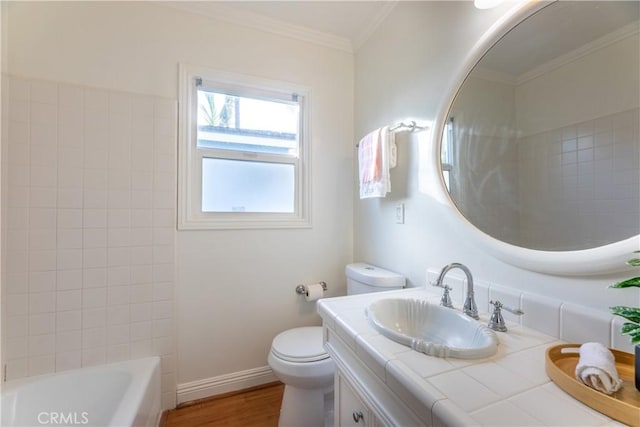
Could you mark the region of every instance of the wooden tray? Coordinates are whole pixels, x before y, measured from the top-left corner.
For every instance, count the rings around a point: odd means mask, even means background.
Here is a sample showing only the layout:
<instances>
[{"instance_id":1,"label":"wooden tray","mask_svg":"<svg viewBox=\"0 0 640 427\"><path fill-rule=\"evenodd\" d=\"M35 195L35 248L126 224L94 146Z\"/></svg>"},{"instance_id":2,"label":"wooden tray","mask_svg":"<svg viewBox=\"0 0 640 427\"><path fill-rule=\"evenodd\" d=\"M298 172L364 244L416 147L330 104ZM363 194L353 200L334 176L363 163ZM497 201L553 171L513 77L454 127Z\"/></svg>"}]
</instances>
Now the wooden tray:
<instances>
[{"instance_id":1,"label":"wooden tray","mask_svg":"<svg viewBox=\"0 0 640 427\"><path fill-rule=\"evenodd\" d=\"M635 388L634 365L634 355L616 350L611 349L616 361L616 367L620 378L623 382L623 387L617 392L611 395L607 395L583 384L575 378L575 368L578 362L580 344L563 344L548 348L546 354L546 372L553 382L570 395L590 407L620 422L636 427L640 427L640 392ZM575 350L565 353L561 352L565 348Z\"/></svg>"}]
</instances>

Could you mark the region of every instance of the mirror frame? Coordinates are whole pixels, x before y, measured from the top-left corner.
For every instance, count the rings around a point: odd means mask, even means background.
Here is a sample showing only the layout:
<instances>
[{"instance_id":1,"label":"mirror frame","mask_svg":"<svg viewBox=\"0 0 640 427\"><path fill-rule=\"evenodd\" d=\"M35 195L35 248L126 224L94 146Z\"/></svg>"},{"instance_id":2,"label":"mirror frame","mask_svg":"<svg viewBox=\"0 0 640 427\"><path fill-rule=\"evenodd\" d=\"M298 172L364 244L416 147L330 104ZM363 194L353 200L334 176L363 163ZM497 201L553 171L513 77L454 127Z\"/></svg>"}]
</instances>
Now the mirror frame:
<instances>
[{"instance_id":1,"label":"mirror frame","mask_svg":"<svg viewBox=\"0 0 640 427\"><path fill-rule=\"evenodd\" d=\"M598 275L628 270L626 261L631 258L633 252L640 249L640 234L621 241L590 249L571 251L546 251L524 248L501 241L481 231L472 224L460 213L445 187L440 157L442 137L446 121L455 99L464 82L479 61L503 36L520 23L537 12L555 2L544 2L529 0L518 4L510 9L484 33L465 58L437 113L431 136L431 161L436 163L426 178L434 184L428 191L431 196L445 207L445 215L451 227L461 232L462 237L506 263L535 272L565 276L577 276Z\"/></svg>"}]
</instances>

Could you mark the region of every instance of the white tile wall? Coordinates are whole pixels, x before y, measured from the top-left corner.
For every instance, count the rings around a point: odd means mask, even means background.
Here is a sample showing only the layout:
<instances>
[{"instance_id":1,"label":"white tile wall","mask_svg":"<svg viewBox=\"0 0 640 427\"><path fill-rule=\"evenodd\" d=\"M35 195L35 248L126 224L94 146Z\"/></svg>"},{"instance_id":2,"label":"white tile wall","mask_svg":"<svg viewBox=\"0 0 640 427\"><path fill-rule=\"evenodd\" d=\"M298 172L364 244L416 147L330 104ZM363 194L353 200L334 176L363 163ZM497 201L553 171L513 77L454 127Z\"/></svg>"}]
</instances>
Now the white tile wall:
<instances>
[{"instance_id":1,"label":"white tile wall","mask_svg":"<svg viewBox=\"0 0 640 427\"><path fill-rule=\"evenodd\" d=\"M623 323L627 322L627 320L621 317L615 316L611 325L611 347L633 354L634 354L635 350L634 346L630 342L629 336L619 334Z\"/></svg>"},{"instance_id":2,"label":"white tile wall","mask_svg":"<svg viewBox=\"0 0 640 427\"><path fill-rule=\"evenodd\" d=\"M640 213L640 178L637 173L640 161L639 126L640 109L633 109L529 136L519 139L518 169L521 175L522 213L520 219L522 246L545 249L561 248L566 250L566 241L574 241L577 248L599 246L604 242L618 241L631 236L630 230L640 231L638 220ZM550 215L565 219L554 223L563 225L554 229L545 219ZM535 212L546 212L536 216Z\"/></svg>"},{"instance_id":3,"label":"white tile wall","mask_svg":"<svg viewBox=\"0 0 640 427\"><path fill-rule=\"evenodd\" d=\"M522 309L526 315L523 315L521 320L523 325L540 331L551 336L556 337L560 336L559 328L560 322L560 309L561 303L557 300L533 294L522 294Z\"/></svg>"},{"instance_id":4,"label":"white tile wall","mask_svg":"<svg viewBox=\"0 0 640 427\"><path fill-rule=\"evenodd\" d=\"M566 341L571 342L581 343L589 341L596 341L606 345L611 343L611 331L612 315L574 304L566 303L561 306L560 338Z\"/></svg>"},{"instance_id":5,"label":"white tile wall","mask_svg":"<svg viewBox=\"0 0 640 427\"><path fill-rule=\"evenodd\" d=\"M18 78L9 78L9 116L6 161L8 184L3 205L7 206L6 237L6 309L3 313L7 334L5 360L9 379L152 355L162 356L163 404L167 407L175 406L175 363L173 295L175 222L175 186L176 102L168 99Z\"/></svg>"}]
</instances>

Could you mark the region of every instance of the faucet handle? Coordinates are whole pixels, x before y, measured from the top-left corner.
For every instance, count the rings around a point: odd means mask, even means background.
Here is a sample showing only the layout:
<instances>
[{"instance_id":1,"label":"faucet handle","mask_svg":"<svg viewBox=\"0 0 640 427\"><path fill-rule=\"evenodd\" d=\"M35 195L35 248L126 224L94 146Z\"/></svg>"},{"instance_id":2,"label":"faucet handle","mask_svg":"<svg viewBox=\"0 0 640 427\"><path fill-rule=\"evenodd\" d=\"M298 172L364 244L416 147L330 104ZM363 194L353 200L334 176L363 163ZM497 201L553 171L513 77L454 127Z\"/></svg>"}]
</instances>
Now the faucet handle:
<instances>
[{"instance_id":1,"label":"faucet handle","mask_svg":"<svg viewBox=\"0 0 640 427\"><path fill-rule=\"evenodd\" d=\"M503 309L511 313L518 315L525 314L522 310L509 307L505 306L498 300L489 302L494 306L494 310L492 314L489 322L488 327L494 330L501 332L506 332L507 330L506 324L502 315L501 310Z\"/></svg>"},{"instance_id":2,"label":"faucet handle","mask_svg":"<svg viewBox=\"0 0 640 427\"><path fill-rule=\"evenodd\" d=\"M444 291L442 297L440 301L440 305L449 308L454 308L453 305L450 295L449 291L453 289L452 288L445 284L441 284L441 283L437 281L433 281L429 283L433 286L440 287L444 289Z\"/></svg>"},{"instance_id":3,"label":"faucet handle","mask_svg":"<svg viewBox=\"0 0 640 427\"><path fill-rule=\"evenodd\" d=\"M453 289L447 285L444 285L444 291L442 297L440 301L440 305L441 305L448 308L454 308L453 305L450 295L449 291Z\"/></svg>"}]
</instances>

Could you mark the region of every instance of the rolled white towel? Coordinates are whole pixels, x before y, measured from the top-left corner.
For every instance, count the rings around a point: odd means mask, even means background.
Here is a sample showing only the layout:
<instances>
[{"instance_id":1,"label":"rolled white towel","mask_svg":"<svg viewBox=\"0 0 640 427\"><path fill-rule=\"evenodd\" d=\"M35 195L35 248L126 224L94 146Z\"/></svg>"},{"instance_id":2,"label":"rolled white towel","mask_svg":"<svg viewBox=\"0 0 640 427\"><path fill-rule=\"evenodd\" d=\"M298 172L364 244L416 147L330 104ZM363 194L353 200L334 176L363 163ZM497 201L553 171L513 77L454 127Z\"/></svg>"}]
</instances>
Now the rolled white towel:
<instances>
[{"instance_id":1,"label":"rolled white towel","mask_svg":"<svg viewBox=\"0 0 640 427\"><path fill-rule=\"evenodd\" d=\"M611 351L600 343L592 342L583 344L580 348L580 357L575 372L575 377L586 385L606 394L612 394L620 389L623 383L619 378L615 363L615 359Z\"/></svg>"}]
</instances>

